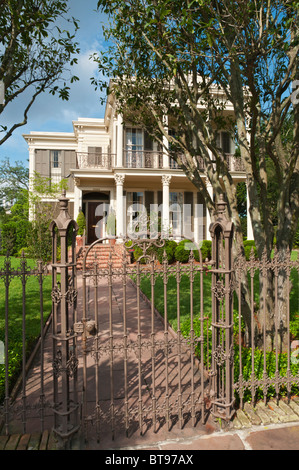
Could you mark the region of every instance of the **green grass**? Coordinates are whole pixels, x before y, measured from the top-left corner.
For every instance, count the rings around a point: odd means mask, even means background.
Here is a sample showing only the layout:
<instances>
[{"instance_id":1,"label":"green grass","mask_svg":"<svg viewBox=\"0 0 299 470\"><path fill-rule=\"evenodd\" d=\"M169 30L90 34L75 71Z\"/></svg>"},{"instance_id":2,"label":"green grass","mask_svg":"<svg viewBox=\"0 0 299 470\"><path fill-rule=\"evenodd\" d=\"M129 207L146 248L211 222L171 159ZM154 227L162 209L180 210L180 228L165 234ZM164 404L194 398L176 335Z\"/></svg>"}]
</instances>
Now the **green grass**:
<instances>
[{"instance_id":1,"label":"green grass","mask_svg":"<svg viewBox=\"0 0 299 470\"><path fill-rule=\"evenodd\" d=\"M9 385L11 389L21 370L23 353L23 341L22 337L23 323L22 313L23 309L23 291L21 279L14 276L10 281L9 290L8 339L8 345L9 351L8 355L9 369ZM25 339L26 355L29 355L40 334L41 326L40 301L40 288L38 278L34 276L27 276L26 289L25 306L26 310L25 323ZM46 275L43 281L43 298L44 324L48 318L51 311L51 292L52 286L51 275ZM5 342L5 299L6 291L3 277L0 279L0 341ZM0 402L4 399L5 376L4 365L0 365ZM11 257L11 269L20 269L20 259ZM35 260L27 260L27 268L33 269L36 265ZM3 270L5 258L0 255L0 270Z\"/></svg>"}]
</instances>

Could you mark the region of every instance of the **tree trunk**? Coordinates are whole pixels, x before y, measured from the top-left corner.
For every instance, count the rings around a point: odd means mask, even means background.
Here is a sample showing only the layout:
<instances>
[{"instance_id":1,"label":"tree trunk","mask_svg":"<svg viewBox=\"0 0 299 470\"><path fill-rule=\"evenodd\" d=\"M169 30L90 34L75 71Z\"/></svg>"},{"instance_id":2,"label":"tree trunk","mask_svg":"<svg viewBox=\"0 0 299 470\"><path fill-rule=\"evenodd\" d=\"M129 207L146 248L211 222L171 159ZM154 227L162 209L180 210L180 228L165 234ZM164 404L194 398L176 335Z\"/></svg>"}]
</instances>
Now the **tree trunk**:
<instances>
[{"instance_id":1,"label":"tree trunk","mask_svg":"<svg viewBox=\"0 0 299 470\"><path fill-rule=\"evenodd\" d=\"M283 251L276 251L273 260L268 260L265 253L261 260L262 264L259 275L259 283L260 293L259 310L257 316L257 321L256 342L258 347L264 347L266 351L270 351L275 350L280 353L287 351L288 345L288 327L289 317L288 310L290 287L290 273L289 264L290 258L289 254Z\"/></svg>"}]
</instances>

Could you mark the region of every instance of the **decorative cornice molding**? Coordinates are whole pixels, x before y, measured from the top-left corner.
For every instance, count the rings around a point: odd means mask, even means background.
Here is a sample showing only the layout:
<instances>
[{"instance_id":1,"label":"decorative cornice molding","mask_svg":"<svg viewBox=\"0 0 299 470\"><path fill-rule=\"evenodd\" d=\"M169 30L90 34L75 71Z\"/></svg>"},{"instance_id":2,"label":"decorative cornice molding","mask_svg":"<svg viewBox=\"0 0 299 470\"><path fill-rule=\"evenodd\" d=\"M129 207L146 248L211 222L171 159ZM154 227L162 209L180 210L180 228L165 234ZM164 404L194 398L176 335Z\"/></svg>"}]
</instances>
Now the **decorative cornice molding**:
<instances>
[{"instance_id":1,"label":"decorative cornice molding","mask_svg":"<svg viewBox=\"0 0 299 470\"><path fill-rule=\"evenodd\" d=\"M172 176L170 175L162 175L162 182L163 186L168 185L170 184Z\"/></svg>"},{"instance_id":2,"label":"decorative cornice molding","mask_svg":"<svg viewBox=\"0 0 299 470\"><path fill-rule=\"evenodd\" d=\"M126 175L120 174L115 174L114 177L115 181L117 185L122 185L124 184L125 176Z\"/></svg>"}]
</instances>

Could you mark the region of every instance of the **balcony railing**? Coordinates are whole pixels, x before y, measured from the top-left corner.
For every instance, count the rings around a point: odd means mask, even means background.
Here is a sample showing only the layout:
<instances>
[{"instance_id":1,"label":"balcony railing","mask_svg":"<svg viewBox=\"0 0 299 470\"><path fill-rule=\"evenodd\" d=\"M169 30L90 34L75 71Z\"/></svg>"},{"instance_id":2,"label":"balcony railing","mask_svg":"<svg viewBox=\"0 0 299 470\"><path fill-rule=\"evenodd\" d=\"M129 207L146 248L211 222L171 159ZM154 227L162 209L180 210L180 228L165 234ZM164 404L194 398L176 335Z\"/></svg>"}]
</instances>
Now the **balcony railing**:
<instances>
[{"instance_id":1,"label":"balcony railing","mask_svg":"<svg viewBox=\"0 0 299 470\"><path fill-rule=\"evenodd\" d=\"M123 157L123 162L124 168L140 168L159 169L163 168L163 152L156 151L132 150L125 150Z\"/></svg>"},{"instance_id":2,"label":"balcony railing","mask_svg":"<svg viewBox=\"0 0 299 470\"><path fill-rule=\"evenodd\" d=\"M88 152L84 153L77 153L77 169L102 169L111 170L114 165L114 155L109 153L104 153L100 154Z\"/></svg>"},{"instance_id":3,"label":"balcony railing","mask_svg":"<svg viewBox=\"0 0 299 470\"><path fill-rule=\"evenodd\" d=\"M130 169L163 169L163 152L147 151L133 151L124 151L123 156L123 168ZM87 153L77 153L77 169L101 169L110 170L116 167L116 158L114 154L98 154L89 152ZM244 165L240 157L237 157L231 154L225 154L225 158L228 164L229 171L235 171L244 172L245 170ZM169 160L169 169L179 169L177 162L170 157ZM205 172L205 166L202 158L198 157L200 171ZM214 161L212 165L217 165Z\"/></svg>"}]
</instances>

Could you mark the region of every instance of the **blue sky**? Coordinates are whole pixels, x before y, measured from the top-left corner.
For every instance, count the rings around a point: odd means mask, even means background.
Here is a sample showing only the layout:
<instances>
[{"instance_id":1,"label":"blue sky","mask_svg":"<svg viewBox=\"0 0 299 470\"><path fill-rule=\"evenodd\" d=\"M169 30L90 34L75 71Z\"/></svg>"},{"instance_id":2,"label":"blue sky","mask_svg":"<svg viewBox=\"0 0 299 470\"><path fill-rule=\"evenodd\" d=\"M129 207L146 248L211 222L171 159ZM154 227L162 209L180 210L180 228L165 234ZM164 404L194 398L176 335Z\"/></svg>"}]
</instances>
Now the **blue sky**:
<instances>
[{"instance_id":1,"label":"blue sky","mask_svg":"<svg viewBox=\"0 0 299 470\"><path fill-rule=\"evenodd\" d=\"M104 40L102 32L102 22L106 22L106 17L96 11L97 0L69 0L70 10L69 14L79 20L80 29L77 36L81 51L78 60L78 65L73 67L73 73L79 77L80 81L71 85L70 98L67 102L46 93L40 95L32 107L28 117L28 124L16 130L12 136L0 147L0 161L7 157L13 162L19 160L28 165L28 150L27 145L22 135L34 131L50 131L72 132L72 121L80 117L104 117L104 108L100 103L100 91L96 92L90 82L90 78L96 74L96 64L89 60L90 55L104 47ZM19 97L1 116L1 124L8 125L16 122L16 116L22 117L21 111L25 108L25 102L24 97Z\"/></svg>"}]
</instances>

